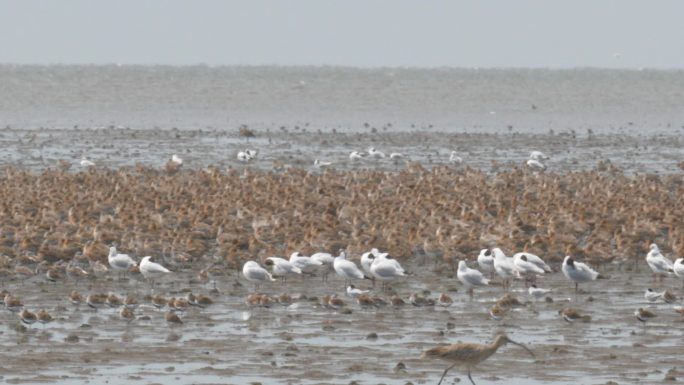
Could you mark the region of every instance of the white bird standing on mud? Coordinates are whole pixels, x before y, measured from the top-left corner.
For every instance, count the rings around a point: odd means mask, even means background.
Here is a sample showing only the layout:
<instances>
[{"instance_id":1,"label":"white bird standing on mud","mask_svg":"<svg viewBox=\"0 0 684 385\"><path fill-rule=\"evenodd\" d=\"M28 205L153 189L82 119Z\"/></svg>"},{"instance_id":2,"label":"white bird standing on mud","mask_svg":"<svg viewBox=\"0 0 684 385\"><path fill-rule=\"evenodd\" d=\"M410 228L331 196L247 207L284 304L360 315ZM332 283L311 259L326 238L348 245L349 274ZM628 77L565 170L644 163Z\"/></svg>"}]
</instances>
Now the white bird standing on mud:
<instances>
[{"instance_id":1,"label":"white bird standing on mud","mask_svg":"<svg viewBox=\"0 0 684 385\"><path fill-rule=\"evenodd\" d=\"M684 258L677 258L673 265L673 270L675 275L681 279L684 279ZM684 280L683 282L684 285Z\"/></svg>"},{"instance_id":2,"label":"white bird standing on mud","mask_svg":"<svg viewBox=\"0 0 684 385\"><path fill-rule=\"evenodd\" d=\"M265 269L260 266L257 262L253 261L247 261L243 266L242 273L245 278L249 281L255 283L255 290L258 289L258 285L262 282L267 281L275 281L271 274Z\"/></svg>"},{"instance_id":3,"label":"white bird standing on mud","mask_svg":"<svg viewBox=\"0 0 684 385\"><path fill-rule=\"evenodd\" d=\"M160 264L150 261L151 256L145 256L140 263L140 273L147 279L151 281L152 286L154 286L154 280L158 277L171 272L170 270Z\"/></svg>"},{"instance_id":4,"label":"white bird standing on mud","mask_svg":"<svg viewBox=\"0 0 684 385\"><path fill-rule=\"evenodd\" d=\"M360 264L365 276L369 278L374 280L374 278L370 268L375 258L375 253L379 250L375 249L371 249L373 250L366 252L362 254L360 260Z\"/></svg>"},{"instance_id":5,"label":"white bird standing on mud","mask_svg":"<svg viewBox=\"0 0 684 385\"><path fill-rule=\"evenodd\" d=\"M171 161L179 166L183 164L183 159L178 156L179 155L173 154L171 158Z\"/></svg>"},{"instance_id":6,"label":"white bird standing on mud","mask_svg":"<svg viewBox=\"0 0 684 385\"><path fill-rule=\"evenodd\" d=\"M477 262L481 270L486 273L491 273L495 272L494 263L494 257L492 253L489 249L482 249L479 254L477 258Z\"/></svg>"},{"instance_id":7,"label":"white bird standing on mud","mask_svg":"<svg viewBox=\"0 0 684 385\"><path fill-rule=\"evenodd\" d=\"M562 271L565 276L571 281L575 282L575 287L577 293L578 290L578 284L595 280L599 277L599 273L594 270L587 265L583 263L574 261L573 257L566 256L563 263L562 267Z\"/></svg>"},{"instance_id":8,"label":"white bird standing on mud","mask_svg":"<svg viewBox=\"0 0 684 385\"><path fill-rule=\"evenodd\" d=\"M331 166L332 164L331 162L321 161L319 159L315 159L314 162L314 167L321 169Z\"/></svg>"},{"instance_id":9,"label":"white bird standing on mud","mask_svg":"<svg viewBox=\"0 0 684 385\"><path fill-rule=\"evenodd\" d=\"M281 277L284 281L287 275L301 274L302 270L289 261L285 259L277 257L270 257L265 259L265 265L272 267L272 276Z\"/></svg>"},{"instance_id":10,"label":"white bird standing on mud","mask_svg":"<svg viewBox=\"0 0 684 385\"><path fill-rule=\"evenodd\" d=\"M292 253L290 257L289 262L298 268L304 273L311 273L324 264L321 262L313 259L307 256L302 256L298 251Z\"/></svg>"},{"instance_id":11,"label":"white bird standing on mud","mask_svg":"<svg viewBox=\"0 0 684 385\"><path fill-rule=\"evenodd\" d=\"M246 163L251 161L255 159L257 155L258 154L256 150L246 149L243 151L239 151L237 155L237 159L241 162Z\"/></svg>"},{"instance_id":12,"label":"white bird standing on mud","mask_svg":"<svg viewBox=\"0 0 684 385\"><path fill-rule=\"evenodd\" d=\"M80 163L81 167L88 167L95 166L95 163L89 160L84 156L82 156Z\"/></svg>"},{"instance_id":13,"label":"white bird standing on mud","mask_svg":"<svg viewBox=\"0 0 684 385\"><path fill-rule=\"evenodd\" d=\"M376 149L375 147L371 147L368 149L368 153L371 158L376 159L380 159L385 158L385 153Z\"/></svg>"},{"instance_id":14,"label":"white bird standing on mud","mask_svg":"<svg viewBox=\"0 0 684 385\"><path fill-rule=\"evenodd\" d=\"M542 171L546 169L546 166L539 161L534 159L528 159L525 164L530 170L535 171Z\"/></svg>"},{"instance_id":15,"label":"white bird standing on mud","mask_svg":"<svg viewBox=\"0 0 684 385\"><path fill-rule=\"evenodd\" d=\"M449 158L449 163L453 164L454 165L460 165L463 163L463 159L460 157L456 151L451 151Z\"/></svg>"},{"instance_id":16,"label":"white bird standing on mud","mask_svg":"<svg viewBox=\"0 0 684 385\"><path fill-rule=\"evenodd\" d=\"M535 150L530 153L529 159L540 161L544 160L548 160L550 158L546 154L540 151Z\"/></svg>"},{"instance_id":17,"label":"white bird standing on mud","mask_svg":"<svg viewBox=\"0 0 684 385\"><path fill-rule=\"evenodd\" d=\"M388 280L390 281L400 277L406 276L404 269L401 266L397 260L388 258L386 253L380 253L374 257L374 259L370 267L370 270L373 275L373 277L383 282L383 288Z\"/></svg>"},{"instance_id":18,"label":"white bird standing on mud","mask_svg":"<svg viewBox=\"0 0 684 385\"><path fill-rule=\"evenodd\" d=\"M646 257L646 261L649 266L657 277L661 280L663 276L669 275L674 272L674 265L672 261L664 256L660 251L656 244L650 244L650 250Z\"/></svg>"},{"instance_id":19,"label":"white bird standing on mud","mask_svg":"<svg viewBox=\"0 0 684 385\"><path fill-rule=\"evenodd\" d=\"M338 276L342 277L345 281L345 289L347 286L347 282L353 279L363 279L364 275L362 271L358 268L354 262L346 260L346 255L344 251L341 251L339 255L335 259L333 265L334 269Z\"/></svg>"},{"instance_id":20,"label":"white bird standing on mud","mask_svg":"<svg viewBox=\"0 0 684 385\"><path fill-rule=\"evenodd\" d=\"M108 262L114 271L126 273L130 267L135 266L137 263L127 254L119 254L115 246L109 248Z\"/></svg>"},{"instance_id":21,"label":"white bird standing on mud","mask_svg":"<svg viewBox=\"0 0 684 385\"><path fill-rule=\"evenodd\" d=\"M503 288L507 290L510 285L509 281L510 277L515 276L516 270L513 259L506 256L501 249L497 247L492 249L494 256L494 267L496 272L503 280Z\"/></svg>"},{"instance_id":22,"label":"white bird standing on mud","mask_svg":"<svg viewBox=\"0 0 684 385\"><path fill-rule=\"evenodd\" d=\"M313 253L310 258L315 261L321 262L322 278L323 281L327 281L327 277L330 272L333 268L334 258L330 253L323 252Z\"/></svg>"},{"instance_id":23,"label":"white bird standing on mud","mask_svg":"<svg viewBox=\"0 0 684 385\"><path fill-rule=\"evenodd\" d=\"M489 280L483 276L481 272L475 269L472 269L468 267L465 261L461 260L458 265L457 276L458 280L466 286L470 295L472 296L474 287L485 286L489 284Z\"/></svg>"},{"instance_id":24,"label":"white bird standing on mud","mask_svg":"<svg viewBox=\"0 0 684 385\"><path fill-rule=\"evenodd\" d=\"M349 155L349 159L352 161L356 161L363 160L363 153L358 151L352 151Z\"/></svg>"},{"instance_id":25,"label":"white bird standing on mud","mask_svg":"<svg viewBox=\"0 0 684 385\"><path fill-rule=\"evenodd\" d=\"M522 252L514 254L513 258L520 257L520 258L524 256L526 261L536 266L541 269L545 272L548 273L552 272L552 270L548 264L544 262L544 260L538 256L534 254L526 252Z\"/></svg>"},{"instance_id":26,"label":"white bird standing on mud","mask_svg":"<svg viewBox=\"0 0 684 385\"><path fill-rule=\"evenodd\" d=\"M518 253L513 256L514 265L519 274L530 280L535 281L537 275L543 275L547 272L551 271L550 267L540 258L533 254L524 252L522 253Z\"/></svg>"}]
</instances>

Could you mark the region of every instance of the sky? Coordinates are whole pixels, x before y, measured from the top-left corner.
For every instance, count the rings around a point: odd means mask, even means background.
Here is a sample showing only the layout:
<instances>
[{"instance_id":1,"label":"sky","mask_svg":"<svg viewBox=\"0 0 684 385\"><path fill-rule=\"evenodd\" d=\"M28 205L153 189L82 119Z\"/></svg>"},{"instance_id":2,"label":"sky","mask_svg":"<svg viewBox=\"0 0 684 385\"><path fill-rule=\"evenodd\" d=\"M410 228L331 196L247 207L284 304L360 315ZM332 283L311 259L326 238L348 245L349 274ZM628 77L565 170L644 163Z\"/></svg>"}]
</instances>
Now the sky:
<instances>
[{"instance_id":1,"label":"sky","mask_svg":"<svg viewBox=\"0 0 684 385\"><path fill-rule=\"evenodd\" d=\"M576 67L684 69L684 1L586 0L561 1L543 0L475 0L471 1L401 0L298 0L183 1L177 0L62 0L58 1L0 0L0 63L31 64L64 64L269 65L322 65L366 67L572 68Z\"/></svg>"}]
</instances>

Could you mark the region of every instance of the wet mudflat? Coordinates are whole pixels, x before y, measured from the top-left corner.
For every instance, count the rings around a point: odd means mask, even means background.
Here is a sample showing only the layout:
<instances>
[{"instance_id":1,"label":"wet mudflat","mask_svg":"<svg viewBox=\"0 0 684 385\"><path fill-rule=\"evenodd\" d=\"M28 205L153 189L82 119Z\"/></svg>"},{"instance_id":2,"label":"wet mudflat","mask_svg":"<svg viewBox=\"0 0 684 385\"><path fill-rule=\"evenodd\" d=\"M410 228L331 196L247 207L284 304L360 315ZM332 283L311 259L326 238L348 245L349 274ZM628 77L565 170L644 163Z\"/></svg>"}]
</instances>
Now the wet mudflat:
<instances>
[{"instance_id":1,"label":"wet mudflat","mask_svg":"<svg viewBox=\"0 0 684 385\"><path fill-rule=\"evenodd\" d=\"M282 126L273 124L250 128L257 136L249 138L238 135L240 130L208 128L193 130L113 128L31 130L7 128L0 130L0 143L3 147L0 157L0 166L10 165L39 170L56 166L59 160L71 163L78 170L78 163L83 155L102 167L115 168L140 164L150 167L162 167L175 152L185 160L185 167L197 168L216 166L222 169L250 167L269 170L287 167L313 168L314 159L332 163L331 167L342 169L370 168L391 171L405 167L408 161L428 167L447 164L451 151L456 151L466 165L485 171L494 172L522 166L532 150L541 150L552 158L545 162L549 173L592 169L610 164L627 173L677 173L682 171L678 164L684 159L684 146L680 130L673 128L665 132L649 134L626 134L618 130L601 129L587 130L558 129L543 133L531 133L514 129L509 132L492 133L474 132L455 128L442 131L425 127L419 128L389 126L361 128L363 131L345 131L323 126ZM385 153L386 159L351 161L348 156L353 151L367 151L371 146ZM258 158L246 165L238 161L237 154L246 148L258 151ZM394 151L405 157L392 162L388 157Z\"/></svg>"},{"instance_id":2,"label":"wet mudflat","mask_svg":"<svg viewBox=\"0 0 684 385\"><path fill-rule=\"evenodd\" d=\"M149 304L150 287L145 282L108 277L86 282L44 282L40 276L24 283L5 283L5 289L22 298L26 307L34 311L46 307L56 320L44 327L38 324L23 328L17 314L2 310L0 332L2 379L4 383L55 383L78 382L96 384L123 382L136 384L159 383L351 383L437 383L445 363L418 359L423 350L442 343L490 342L497 332L505 332L513 339L532 348L537 358L510 344L472 372L477 383L560 384L586 383L601 384L611 381L621 384L664 382L669 370L679 365L684 321L673 309L674 304L647 303L642 292L654 284L643 265L637 274L628 267L608 266L609 278L583 285L576 296L573 285L557 272L541 278L537 285L553 289L548 300L531 301L519 280L511 291L525 305L510 311L502 321L492 320L486 311L504 292L497 284L477 291L471 301L448 267L417 259L406 266L411 275L394 283L391 289L407 301L410 293L422 293L435 299L443 291L456 299L452 307L415 307L409 304L401 308L361 309L353 299L344 296L343 282L335 278L324 284L319 277L297 278L263 285L259 291L272 295L288 293L299 299L287 307L251 308L244 302L253 285L231 274L218 279L216 292L211 282L199 283L192 272L177 272L156 287L154 292L168 297L196 293L209 293L216 303L204 309L192 308L180 314L184 324L171 326L164 321L164 313ZM128 323L119 318L118 309L91 309L84 304L73 306L66 295L75 288L84 294L100 292L137 295L141 303L134 322ZM566 323L557 312L565 306L572 306L591 316L591 322ZM336 293L348 303L344 310L331 310L319 306L318 296ZM644 326L633 314L638 306L654 310L658 316ZM680 281L668 278L663 284L680 296ZM455 369L449 374L446 384L457 378L467 382L465 374ZM370 288L370 281L357 283L357 287ZM375 294L388 297L376 287ZM668 375L684 375L675 371Z\"/></svg>"}]
</instances>

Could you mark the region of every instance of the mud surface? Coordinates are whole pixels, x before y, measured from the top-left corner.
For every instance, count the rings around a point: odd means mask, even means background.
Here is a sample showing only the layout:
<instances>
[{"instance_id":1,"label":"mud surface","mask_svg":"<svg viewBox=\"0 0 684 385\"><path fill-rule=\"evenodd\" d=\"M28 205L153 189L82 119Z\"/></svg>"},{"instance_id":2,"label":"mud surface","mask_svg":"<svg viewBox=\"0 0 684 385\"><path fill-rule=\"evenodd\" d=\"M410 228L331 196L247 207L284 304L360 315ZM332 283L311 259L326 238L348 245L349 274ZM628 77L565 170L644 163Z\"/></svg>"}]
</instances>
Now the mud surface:
<instances>
[{"instance_id":1,"label":"mud surface","mask_svg":"<svg viewBox=\"0 0 684 385\"><path fill-rule=\"evenodd\" d=\"M533 149L549 154L547 174L599 168L634 173L680 174L683 157L682 71L385 70L242 68L39 67L1 66L0 166L16 166L39 172L65 161L77 172L81 155L90 158L100 167L163 166L174 152L183 158L188 169L208 167L275 170L293 166L312 169L314 158L330 162L338 169L374 168L390 171L406 166L406 160L428 167L447 164L450 152L457 151L466 165L492 173L522 165ZM644 267L638 272L612 265L606 272L611 278L582 285L580 295L559 272L540 279L538 286L552 288L552 302L538 301L510 311L502 321L492 321L486 310L504 293L498 284L475 292L472 302L447 267L415 259L405 267L413 274L391 285L402 298L424 290L433 298L446 291L456 299L451 307L363 310L347 297L348 311L334 311L319 307L316 297L333 292L343 296L343 283L336 279L325 285L318 277L264 285L260 291L270 294L289 293L303 297L292 306L250 309L244 299L254 288L232 272L218 280L218 292L211 293L212 285L194 279L200 268L178 272L155 288L155 293L183 297L187 291L210 294L216 303L205 309L192 308L181 315L185 324L171 327L149 302L150 286L135 280L121 282L112 276L92 281L47 283L40 275L26 282L3 282L4 288L22 299L28 310L48 309L56 321L24 328L16 314L0 310L0 381L11 384L33 383L146 384L291 383L436 384L447 363L417 359L423 350L442 343L490 341L500 331L529 346L537 358L510 344L473 371L477 384L627 384L667 382L668 370L681 365L683 320L672 308L682 304L645 303L643 291L654 284ZM87 293L133 293L142 303L132 324L121 320L116 309L95 310L71 304L66 295L73 289ZM352 150L364 151L372 146L386 153L404 153L404 161L377 160L349 161ZM591 322L568 324L557 313L568 304L592 316ZM659 315L644 326L632 314L639 307L648 307ZM239 163L235 155L246 148L258 149L258 158L249 164ZM469 383L465 373L454 368L444 383ZM681 297L681 281L669 278L657 290L667 287ZM256 136L249 139L238 134L239 125L246 123ZM528 302L521 282L514 283L513 294ZM682 370L668 373L683 378Z\"/></svg>"},{"instance_id":2,"label":"mud surface","mask_svg":"<svg viewBox=\"0 0 684 385\"><path fill-rule=\"evenodd\" d=\"M185 160L184 167L199 168L210 166L225 168L254 167L267 170L293 166L314 169L314 159L332 163L332 167L340 169L371 168L391 171L405 166L407 162L415 162L427 167L448 164L450 151L456 151L466 165L486 171L496 172L507 168L522 167L532 150L541 150L552 158L545 162L548 172L561 172L592 169L602 165L610 164L629 174L638 173L682 173L679 163L684 159L684 136L675 130L657 134L637 134L578 132L571 130L535 134L515 131L499 133L446 132L424 129L407 132L394 131L392 127L376 130L369 128L365 132L341 133L309 126L275 127L254 130L256 136L251 138L240 136L237 129L225 130L165 130L159 129L139 130L127 128L24 130L8 128L0 131L0 165L11 165L38 170L56 166L59 159L71 163L78 171L80 156L86 156L99 166L111 168L141 164L161 168L175 152ZM351 151L367 151L370 146L386 154L385 159L352 161L348 157ZM237 153L246 148L256 149L259 154L256 160L248 164L237 161ZM403 160L391 161L388 155L396 151L404 155Z\"/></svg>"},{"instance_id":3,"label":"mud surface","mask_svg":"<svg viewBox=\"0 0 684 385\"><path fill-rule=\"evenodd\" d=\"M445 266L435 266L432 261L418 261L409 267L412 275L393 284L391 288L406 300L411 293L424 292L435 299L441 291L449 293L456 301L449 308L411 306L365 310L343 294L343 282L334 277L326 285L318 277L290 279L286 284L276 282L262 286L260 291L273 295L284 293L302 297L289 307L249 308L244 301L253 286L243 280L237 281L234 272L218 280L217 292L212 292L212 283L198 283L189 272L178 272L155 288L155 293L181 297L188 291L210 293L216 304L204 309L192 308L181 315L185 324L171 327L165 323L163 314L144 299L151 289L145 282L121 281L113 277L77 284L73 282L48 283L37 277L27 282L6 284L4 288L22 297L27 309L48 309L56 320L44 327L35 324L25 330L16 314L3 310L0 314L1 380L6 383L191 383L352 383L436 383L446 363L418 359L423 350L442 343L490 341L500 331L533 349L536 359L510 344L472 372L477 383L540 384L602 384L612 380L620 384L663 382L667 371L679 365L684 321L672 308L676 304L644 303L643 290L653 284L647 272L619 271L611 265L608 279L582 285L579 295L560 272L539 279L538 286L552 288L551 301L530 301L521 282L514 283L512 291L526 306L511 310L501 322L491 319L486 311L504 292L496 285L476 291L473 301ZM129 324L119 318L117 309L95 309L72 305L66 296L71 289L87 292L134 293L143 303L137 311L138 319ZM347 310L335 311L320 307L315 297L336 292L347 301ZM591 322L566 323L557 313L563 306L573 306L592 317ZM647 307L659 315L644 326L632 315L637 307ZM466 375L454 368L446 383L458 378L467 383ZM671 278L664 283L680 295L680 281ZM356 286L370 288L369 281Z\"/></svg>"}]
</instances>

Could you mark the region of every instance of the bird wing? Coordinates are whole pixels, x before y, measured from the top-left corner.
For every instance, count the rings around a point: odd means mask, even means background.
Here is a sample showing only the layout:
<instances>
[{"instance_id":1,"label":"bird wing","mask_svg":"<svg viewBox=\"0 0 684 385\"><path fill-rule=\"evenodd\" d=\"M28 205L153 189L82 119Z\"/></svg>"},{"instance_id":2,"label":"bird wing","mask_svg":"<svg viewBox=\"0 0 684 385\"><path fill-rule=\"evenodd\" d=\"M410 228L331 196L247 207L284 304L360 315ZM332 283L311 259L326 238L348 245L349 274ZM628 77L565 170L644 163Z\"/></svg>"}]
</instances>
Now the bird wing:
<instances>
[{"instance_id":1,"label":"bird wing","mask_svg":"<svg viewBox=\"0 0 684 385\"><path fill-rule=\"evenodd\" d=\"M524 255L527 259L528 262L533 264L543 270L549 272L551 271L551 268L538 256L534 254L523 252L524 253L519 253L515 255Z\"/></svg>"},{"instance_id":2,"label":"bird wing","mask_svg":"<svg viewBox=\"0 0 684 385\"><path fill-rule=\"evenodd\" d=\"M271 276L267 271L260 267L257 267L253 268L248 268L245 275L252 279L263 281L264 280L272 280Z\"/></svg>"},{"instance_id":3,"label":"bird wing","mask_svg":"<svg viewBox=\"0 0 684 385\"><path fill-rule=\"evenodd\" d=\"M389 278L404 275L402 271L397 269L392 263L381 262L371 266L371 270L374 275L380 278Z\"/></svg>"},{"instance_id":4,"label":"bird wing","mask_svg":"<svg viewBox=\"0 0 684 385\"><path fill-rule=\"evenodd\" d=\"M652 269L664 271L668 271L673 270L673 265L672 261L668 259L661 255L659 256L648 259L647 260L648 264L652 267Z\"/></svg>"},{"instance_id":5,"label":"bird wing","mask_svg":"<svg viewBox=\"0 0 684 385\"><path fill-rule=\"evenodd\" d=\"M529 260L525 261L517 257L514 261L514 265L520 270L524 273L530 272L538 274L544 274L544 270L539 267L535 264L530 262Z\"/></svg>"},{"instance_id":6,"label":"bird wing","mask_svg":"<svg viewBox=\"0 0 684 385\"><path fill-rule=\"evenodd\" d=\"M159 264L154 262L151 262L147 261L149 262L145 264L144 268L147 272L154 273L167 273L171 271Z\"/></svg>"},{"instance_id":7,"label":"bird wing","mask_svg":"<svg viewBox=\"0 0 684 385\"><path fill-rule=\"evenodd\" d=\"M363 274L354 263L350 261L342 260L335 266L335 270L339 272L342 271L341 275L344 275L348 277L354 277L359 279L363 279Z\"/></svg>"},{"instance_id":8,"label":"bird wing","mask_svg":"<svg viewBox=\"0 0 684 385\"><path fill-rule=\"evenodd\" d=\"M470 284L477 285L485 285L489 283L489 280L485 278L480 271L473 269L469 269L464 272L457 273L457 276L462 277L462 280Z\"/></svg>"},{"instance_id":9,"label":"bird wing","mask_svg":"<svg viewBox=\"0 0 684 385\"><path fill-rule=\"evenodd\" d=\"M116 268L121 269L126 269L130 266L135 264L135 260L134 262L127 254L118 254L110 260L110 264Z\"/></svg>"}]
</instances>

